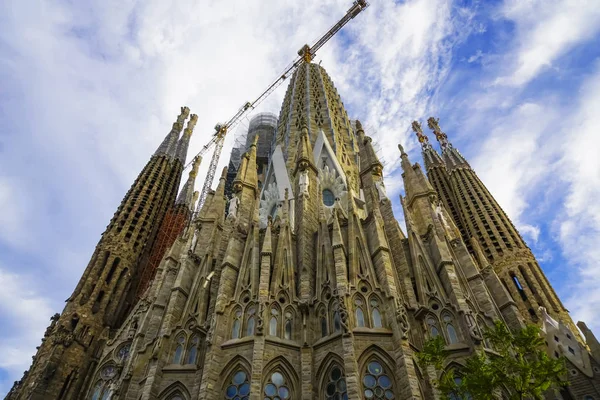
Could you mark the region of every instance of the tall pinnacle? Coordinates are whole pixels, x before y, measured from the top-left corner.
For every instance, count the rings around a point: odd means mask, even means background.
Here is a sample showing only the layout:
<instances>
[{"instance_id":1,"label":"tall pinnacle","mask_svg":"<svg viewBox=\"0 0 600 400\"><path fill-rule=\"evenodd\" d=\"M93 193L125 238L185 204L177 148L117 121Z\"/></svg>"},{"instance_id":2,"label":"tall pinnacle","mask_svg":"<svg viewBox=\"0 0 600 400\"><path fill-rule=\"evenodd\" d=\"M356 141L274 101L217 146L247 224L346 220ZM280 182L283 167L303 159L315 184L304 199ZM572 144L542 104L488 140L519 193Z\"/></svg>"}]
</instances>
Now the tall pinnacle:
<instances>
[{"instance_id":1,"label":"tall pinnacle","mask_svg":"<svg viewBox=\"0 0 600 400\"><path fill-rule=\"evenodd\" d=\"M192 114L183 135L179 141L177 145L176 151L172 152L171 155L174 155L176 159L180 161L183 164L185 164L190 139L192 135L193 131L199 117L195 114Z\"/></svg>"},{"instance_id":2,"label":"tall pinnacle","mask_svg":"<svg viewBox=\"0 0 600 400\"><path fill-rule=\"evenodd\" d=\"M434 133L443 150L445 150L448 146L452 146L451 145L448 141L447 135L443 132L442 132L440 127L439 124L439 118L430 117L427 121L428 126Z\"/></svg>"},{"instance_id":3,"label":"tall pinnacle","mask_svg":"<svg viewBox=\"0 0 600 400\"><path fill-rule=\"evenodd\" d=\"M189 114L190 110L187 106L183 106L185 107L181 107L181 111L176 121L173 125L171 131L167 135L161 144L157 149L153 155L169 155L173 153L178 139L183 127L184 122L187 118Z\"/></svg>"},{"instance_id":4,"label":"tall pinnacle","mask_svg":"<svg viewBox=\"0 0 600 400\"><path fill-rule=\"evenodd\" d=\"M447 135L442 131L439 125L439 118L430 117L428 120L428 127L432 129L442 149L442 154L448 170L451 170L455 168L470 168L470 166L466 160L458 150L452 146L448 139Z\"/></svg>"},{"instance_id":5,"label":"tall pinnacle","mask_svg":"<svg viewBox=\"0 0 600 400\"><path fill-rule=\"evenodd\" d=\"M420 123L417 121L413 121L411 125L411 126L417 137L423 149L430 147L429 140L427 136L423 134L422 128Z\"/></svg>"},{"instance_id":6,"label":"tall pinnacle","mask_svg":"<svg viewBox=\"0 0 600 400\"><path fill-rule=\"evenodd\" d=\"M187 182L184 185L176 201L176 204L184 204L190 207L193 205L194 184L202 158L201 156L197 156L193 161L192 168L189 174Z\"/></svg>"}]
</instances>

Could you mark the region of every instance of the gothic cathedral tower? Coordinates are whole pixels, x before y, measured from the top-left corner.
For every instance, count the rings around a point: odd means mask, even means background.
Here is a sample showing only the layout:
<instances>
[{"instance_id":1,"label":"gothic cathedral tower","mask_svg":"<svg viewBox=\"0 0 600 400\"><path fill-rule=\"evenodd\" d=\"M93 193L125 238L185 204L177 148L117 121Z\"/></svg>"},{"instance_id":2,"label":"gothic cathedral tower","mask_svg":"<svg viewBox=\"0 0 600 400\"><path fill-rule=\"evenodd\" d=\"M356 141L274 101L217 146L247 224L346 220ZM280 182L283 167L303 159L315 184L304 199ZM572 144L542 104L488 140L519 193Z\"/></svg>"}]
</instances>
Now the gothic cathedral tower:
<instances>
[{"instance_id":1,"label":"gothic cathedral tower","mask_svg":"<svg viewBox=\"0 0 600 400\"><path fill-rule=\"evenodd\" d=\"M172 205L186 152L173 150L188 111L184 109L173 129L127 195L108 228L62 315L52 324L29 373L10 392L9 399L184 400L441 399L431 382L440 371L419 368L415 355L429 337L442 336L457 365L476 350L495 354L481 331L498 319L517 329L527 321L555 323L556 330L547 329L560 343L551 349L573 349L568 360L579 375L572 391L574 398L600 395L600 346L586 327L591 353L581 341L565 342L577 331L520 235L461 155L449 143L434 119L430 124L444 147L441 156L430 146L418 123L413 124L423 146L426 170L411 162L403 148L399 147L405 192L401 199L406 222L406 235L395 219L384 182L383 166L360 122L350 120L338 92L322 66L306 62L296 70L286 91L270 156L265 158L259 135L255 135L230 181L231 199L225 198L228 170L224 169L216 189L209 193L201 210L187 224L197 163L176 205ZM191 129L176 147L186 149Z\"/></svg>"}]
</instances>

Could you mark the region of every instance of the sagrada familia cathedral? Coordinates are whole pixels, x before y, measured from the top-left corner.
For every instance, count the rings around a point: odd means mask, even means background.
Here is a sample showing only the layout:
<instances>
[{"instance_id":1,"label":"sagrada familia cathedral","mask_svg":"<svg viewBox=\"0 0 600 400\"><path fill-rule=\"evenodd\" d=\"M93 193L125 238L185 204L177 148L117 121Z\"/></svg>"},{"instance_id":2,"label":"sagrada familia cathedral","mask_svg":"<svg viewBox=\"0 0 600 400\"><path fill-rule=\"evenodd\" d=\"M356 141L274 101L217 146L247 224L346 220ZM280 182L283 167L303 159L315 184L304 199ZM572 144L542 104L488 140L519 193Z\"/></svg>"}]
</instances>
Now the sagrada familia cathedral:
<instances>
[{"instance_id":1,"label":"sagrada familia cathedral","mask_svg":"<svg viewBox=\"0 0 600 400\"><path fill-rule=\"evenodd\" d=\"M194 213L194 183L201 159L195 158L189 176L179 192L189 141L198 117L184 107L170 131L132 185L108 225L62 313L54 315L28 371L9 393L6 399L175 400L443 399L431 383L442 372L420 366L415 357L429 337L442 336L455 366L475 351L495 353L481 331L499 319L515 330L530 322L543 327L550 356L565 357L571 385L552 399L600 400L600 345L587 326L579 321L580 333L519 232L460 152L452 145L434 117L426 122L442 149L436 152L418 121L411 125L422 147L423 165L412 163L403 148L399 149L405 193L400 199L406 223L404 232L397 221L384 183L383 166L360 122L350 119L335 86L323 67L306 61L292 76L278 119L272 124L271 137L251 134L233 170L224 170L215 191L211 191L202 207Z\"/></svg>"}]
</instances>

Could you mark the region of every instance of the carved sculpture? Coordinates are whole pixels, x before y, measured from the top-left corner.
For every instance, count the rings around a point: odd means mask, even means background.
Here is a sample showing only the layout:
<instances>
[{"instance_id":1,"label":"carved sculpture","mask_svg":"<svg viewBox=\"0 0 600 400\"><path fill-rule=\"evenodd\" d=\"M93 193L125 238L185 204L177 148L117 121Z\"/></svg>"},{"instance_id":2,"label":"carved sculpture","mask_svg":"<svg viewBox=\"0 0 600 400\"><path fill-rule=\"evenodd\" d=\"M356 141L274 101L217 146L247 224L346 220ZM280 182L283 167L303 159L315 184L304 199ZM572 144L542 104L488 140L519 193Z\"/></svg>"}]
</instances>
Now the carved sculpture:
<instances>
[{"instance_id":1,"label":"carved sculpture","mask_svg":"<svg viewBox=\"0 0 600 400\"><path fill-rule=\"evenodd\" d=\"M308 196L309 192L309 183L308 170L304 169L300 174L299 181L300 191L302 195Z\"/></svg>"},{"instance_id":2,"label":"carved sculpture","mask_svg":"<svg viewBox=\"0 0 600 400\"><path fill-rule=\"evenodd\" d=\"M229 204L228 213L228 217L236 218L237 214L238 206L239 202L239 198L237 196L233 196L230 200Z\"/></svg>"},{"instance_id":3,"label":"carved sculpture","mask_svg":"<svg viewBox=\"0 0 600 400\"><path fill-rule=\"evenodd\" d=\"M408 339L408 333L410 329L410 324L408 318L407 312L405 308L402 304L397 304L396 311L396 319L399 325L401 331L401 335L402 339Z\"/></svg>"}]
</instances>

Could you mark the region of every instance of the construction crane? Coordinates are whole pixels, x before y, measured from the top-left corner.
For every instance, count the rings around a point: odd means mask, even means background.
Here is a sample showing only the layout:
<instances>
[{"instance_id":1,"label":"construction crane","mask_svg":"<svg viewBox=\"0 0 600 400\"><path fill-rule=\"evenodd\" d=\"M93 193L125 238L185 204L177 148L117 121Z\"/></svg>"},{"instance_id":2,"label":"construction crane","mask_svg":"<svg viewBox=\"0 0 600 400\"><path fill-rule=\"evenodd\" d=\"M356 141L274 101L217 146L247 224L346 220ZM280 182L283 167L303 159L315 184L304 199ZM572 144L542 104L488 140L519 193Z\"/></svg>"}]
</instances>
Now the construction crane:
<instances>
[{"instance_id":1,"label":"construction crane","mask_svg":"<svg viewBox=\"0 0 600 400\"><path fill-rule=\"evenodd\" d=\"M222 149L227 132L231 130L249 110L254 109L290 76L291 76L302 63L310 63L313 59L317 51L326 43L344 26L355 17L369 5L366 0L355 0L346 14L320 38L311 46L305 45L298 51L299 57L287 67L281 75L270 85L252 102L246 102L228 121L215 125L215 132L210 140L200 151L196 157L201 156L214 146L215 147L199 199L195 214L199 213L204 203L212 185ZM191 161L185 168L189 167L192 163Z\"/></svg>"}]
</instances>

